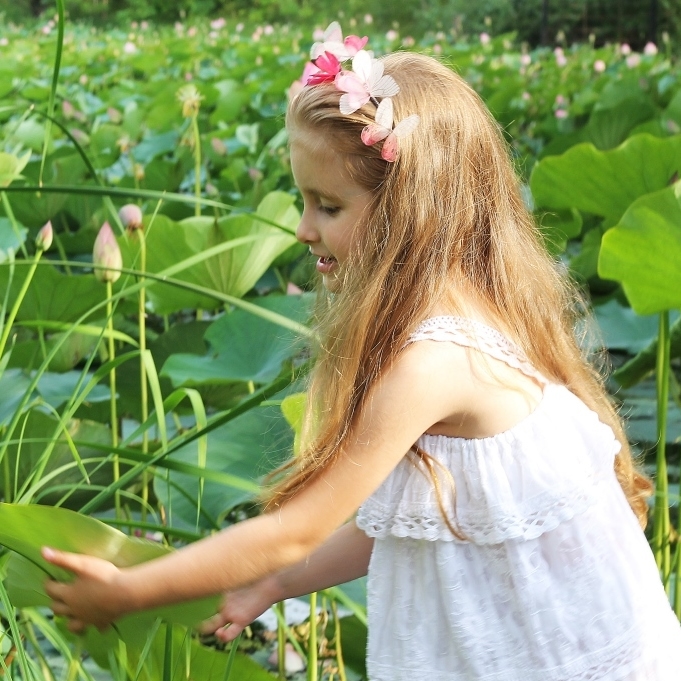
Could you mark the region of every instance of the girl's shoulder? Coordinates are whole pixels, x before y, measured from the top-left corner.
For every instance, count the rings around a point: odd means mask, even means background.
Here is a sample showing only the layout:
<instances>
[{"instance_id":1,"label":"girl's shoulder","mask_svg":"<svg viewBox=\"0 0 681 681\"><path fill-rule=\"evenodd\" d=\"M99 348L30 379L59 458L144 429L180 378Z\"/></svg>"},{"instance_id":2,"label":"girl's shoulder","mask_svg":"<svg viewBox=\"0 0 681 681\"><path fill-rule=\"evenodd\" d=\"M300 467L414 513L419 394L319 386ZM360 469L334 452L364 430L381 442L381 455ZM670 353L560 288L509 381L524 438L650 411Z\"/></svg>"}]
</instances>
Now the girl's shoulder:
<instances>
[{"instance_id":1,"label":"girl's shoulder","mask_svg":"<svg viewBox=\"0 0 681 681\"><path fill-rule=\"evenodd\" d=\"M455 401L460 408L435 424L427 431L432 434L474 438L489 437L506 430L527 417L540 403L547 382L528 360L520 348L498 329L479 319L452 315L439 315L422 320L409 337L403 353L405 363L412 366L411 375L431 386L433 391Z\"/></svg>"}]
</instances>

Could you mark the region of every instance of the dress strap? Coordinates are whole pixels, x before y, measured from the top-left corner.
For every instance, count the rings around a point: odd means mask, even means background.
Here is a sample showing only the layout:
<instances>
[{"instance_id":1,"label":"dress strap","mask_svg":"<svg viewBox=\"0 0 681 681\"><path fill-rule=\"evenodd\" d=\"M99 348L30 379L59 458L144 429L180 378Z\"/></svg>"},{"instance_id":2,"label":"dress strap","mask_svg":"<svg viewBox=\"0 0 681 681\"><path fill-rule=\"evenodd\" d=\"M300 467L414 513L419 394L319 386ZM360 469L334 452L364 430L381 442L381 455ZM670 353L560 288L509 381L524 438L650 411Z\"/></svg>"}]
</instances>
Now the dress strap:
<instances>
[{"instance_id":1,"label":"dress strap","mask_svg":"<svg viewBox=\"0 0 681 681\"><path fill-rule=\"evenodd\" d=\"M407 344L423 340L431 340L445 342L450 342L467 347L471 347L499 360L544 384L548 383L547 379L537 371L527 358L522 349L497 330L479 321L464 317L454 316L436 316L422 321L408 339Z\"/></svg>"}]
</instances>

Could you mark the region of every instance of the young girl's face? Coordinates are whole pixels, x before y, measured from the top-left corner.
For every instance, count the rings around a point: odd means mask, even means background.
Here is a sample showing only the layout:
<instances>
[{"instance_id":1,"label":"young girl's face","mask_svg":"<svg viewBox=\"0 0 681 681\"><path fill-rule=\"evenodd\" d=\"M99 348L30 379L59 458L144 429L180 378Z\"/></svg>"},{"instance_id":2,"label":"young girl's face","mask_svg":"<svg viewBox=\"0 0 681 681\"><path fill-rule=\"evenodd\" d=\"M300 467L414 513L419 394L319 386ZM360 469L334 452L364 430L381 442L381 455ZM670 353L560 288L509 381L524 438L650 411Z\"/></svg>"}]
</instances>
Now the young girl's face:
<instances>
[{"instance_id":1,"label":"young girl's face","mask_svg":"<svg viewBox=\"0 0 681 681\"><path fill-rule=\"evenodd\" d=\"M371 192L351 179L339 155L329 148L322 136L296 130L291 139L291 164L294 178L304 200L304 211L296 233L298 240L308 245L312 254L318 257L316 268L322 274L324 286L330 291L336 290L340 284L342 267L349 255L356 225L371 202Z\"/></svg>"}]
</instances>

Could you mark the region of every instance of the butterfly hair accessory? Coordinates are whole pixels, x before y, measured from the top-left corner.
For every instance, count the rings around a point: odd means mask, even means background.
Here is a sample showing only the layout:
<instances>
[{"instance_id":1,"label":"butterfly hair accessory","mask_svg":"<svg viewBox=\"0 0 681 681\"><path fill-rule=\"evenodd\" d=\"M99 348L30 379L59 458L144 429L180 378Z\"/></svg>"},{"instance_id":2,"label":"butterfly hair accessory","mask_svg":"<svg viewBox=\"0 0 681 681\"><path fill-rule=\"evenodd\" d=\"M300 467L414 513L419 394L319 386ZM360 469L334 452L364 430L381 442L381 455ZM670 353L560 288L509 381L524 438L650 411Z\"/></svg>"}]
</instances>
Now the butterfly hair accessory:
<instances>
[{"instance_id":1,"label":"butterfly hair accessory","mask_svg":"<svg viewBox=\"0 0 681 681\"><path fill-rule=\"evenodd\" d=\"M375 122L365 127L361 134L362 142L369 147L384 139L380 157L389 162L396 162L399 151L399 139L408 135L416 128L420 120L418 115L412 114L394 126L392 97L396 96L401 89L392 76L384 74L384 64L373 57L373 53L364 49L369 38L351 35L343 39L341 28L338 22L332 22L324 33L323 41L314 43L311 50L311 61L306 65L303 78L304 85L315 86L325 83L333 83L336 88L343 93L340 99L340 112L348 116L369 102L376 106ZM342 63L352 59L352 70L343 69Z\"/></svg>"}]
</instances>

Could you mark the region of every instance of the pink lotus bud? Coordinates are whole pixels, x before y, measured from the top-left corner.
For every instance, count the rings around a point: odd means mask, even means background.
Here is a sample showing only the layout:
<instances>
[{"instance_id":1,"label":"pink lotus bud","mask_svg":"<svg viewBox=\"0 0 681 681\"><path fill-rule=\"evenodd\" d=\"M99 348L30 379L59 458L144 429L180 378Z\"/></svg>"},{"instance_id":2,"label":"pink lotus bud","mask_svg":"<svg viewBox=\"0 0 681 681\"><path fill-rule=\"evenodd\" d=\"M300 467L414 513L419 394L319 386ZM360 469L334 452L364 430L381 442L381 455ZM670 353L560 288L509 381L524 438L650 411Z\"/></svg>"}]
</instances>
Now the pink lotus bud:
<instances>
[{"instance_id":1,"label":"pink lotus bud","mask_svg":"<svg viewBox=\"0 0 681 681\"><path fill-rule=\"evenodd\" d=\"M143 218L141 210L136 204L125 204L119 211L119 216L124 226L125 227L130 230L141 229Z\"/></svg>"},{"instance_id":2,"label":"pink lotus bud","mask_svg":"<svg viewBox=\"0 0 681 681\"><path fill-rule=\"evenodd\" d=\"M95 277L100 281L113 283L117 281L121 274L120 270L122 266L122 257L121 252L112 230L108 222L105 222L100 229L94 244L93 255L93 264L100 266L94 269Z\"/></svg>"},{"instance_id":3,"label":"pink lotus bud","mask_svg":"<svg viewBox=\"0 0 681 681\"><path fill-rule=\"evenodd\" d=\"M48 221L40 230L37 235L35 240L36 250L45 251L49 249L53 240L53 230L51 221Z\"/></svg>"},{"instance_id":4,"label":"pink lotus bud","mask_svg":"<svg viewBox=\"0 0 681 681\"><path fill-rule=\"evenodd\" d=\"M113 284L121 275L121 267L123 267L123 259L118 243L109 223L105 222L102 226L95 240L95 246L92 252L92 262L100 267L95 268L95 277L101 281L109 281Z\"/></svg>"},{"instance_id":5,"label":"pink lotus bud","mask_svg":"<svg viewBox=\"0 0 681 681\"><path fill-rule=\"evenodd\" d=\"M484 46L489 44L491 40L490 36L486 32L482 32L479 36L480 43Z\"/></svg>"},{"instance_id":6,"label":"pink lotus bud","mask_svg":"<svg viewBox=\"0 0 681 681\"><path fill-rule=\"evenodd\" d=\"M595 72L599 73L603 73L606 69L606 65L604 61L602 60L596 60L594 63L593 67Z\"/></svg>"},{"instance_id":7,"label":"pink lotus bud","mask_svg":"<svg viewBox=\"0 0 681 681\"><path fill-rule=\"evenodd\" d=\"M632 53L631 52L631 48L628 43L623 43L620 47L620 51L622 55L627 56Z\"/></svg>"},{"instance_id":8,"label":"pink lotus bud","mask_svg":"<svg viewBox=\"0 0 681 681\"><path fill-rule=\"evenodd\" d=\"M658 53L658 49L654 42L649 42L645 45L644 50L644 54L649 55L655 55Z\"/></svg>"}]
</instances>

